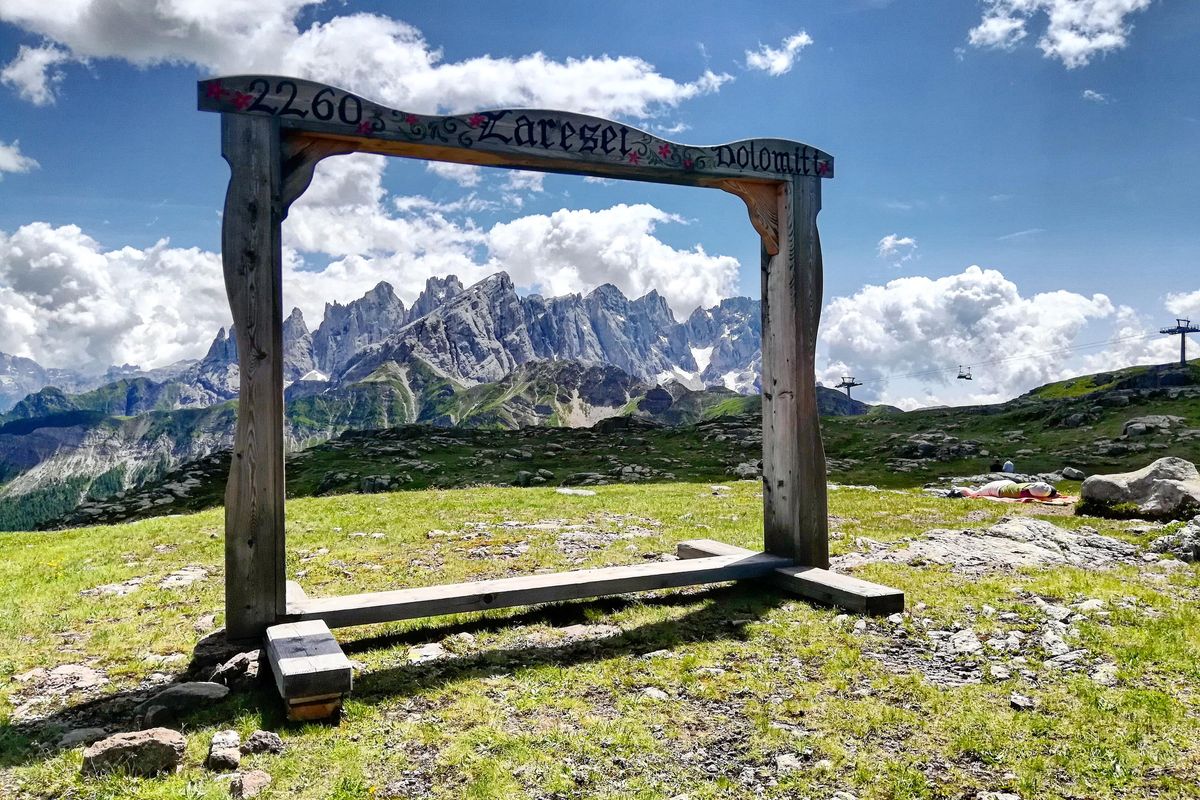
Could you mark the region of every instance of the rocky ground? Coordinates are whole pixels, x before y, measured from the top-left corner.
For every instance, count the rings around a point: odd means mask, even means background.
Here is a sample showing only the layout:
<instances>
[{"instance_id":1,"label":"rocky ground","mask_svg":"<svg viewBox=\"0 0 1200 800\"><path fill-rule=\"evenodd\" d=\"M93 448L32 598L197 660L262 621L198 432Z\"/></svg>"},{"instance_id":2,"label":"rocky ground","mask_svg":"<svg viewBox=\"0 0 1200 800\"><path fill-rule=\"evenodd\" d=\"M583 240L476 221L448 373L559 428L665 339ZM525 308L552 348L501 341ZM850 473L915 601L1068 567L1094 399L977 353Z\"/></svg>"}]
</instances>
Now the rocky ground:
<instances>
[{"instance_id":1,"label":"rocky ground","mask_svg":"<svg viewBox=\"0 0 1200 800\"><path fill-rule=\"evenodd\" d=\"M918 491L841 485L831 489L831 538L836 568L904 589L908 610L886 618L864 618L814 606L753 585L674 591L339 631L339 638L356 667L355 689L339 726L287 725L255 652L223 648L220 510L109 527L8 536L10 559L0 566L0 586L23 610L0 621L0 795L23 798L138 797L476 798L1023 798L1194 798L1198 702L1192 690L1200 657L1200 567L1184 560L1200 536L1200 524L1076 518L1053 510L928 496ZM314 596L673 557L674 541L705 536L752 548L760 537L761 501L755 481L628 483L384 492L297 500L290 503L288 572Z\"/></svg>"}]
</instances>

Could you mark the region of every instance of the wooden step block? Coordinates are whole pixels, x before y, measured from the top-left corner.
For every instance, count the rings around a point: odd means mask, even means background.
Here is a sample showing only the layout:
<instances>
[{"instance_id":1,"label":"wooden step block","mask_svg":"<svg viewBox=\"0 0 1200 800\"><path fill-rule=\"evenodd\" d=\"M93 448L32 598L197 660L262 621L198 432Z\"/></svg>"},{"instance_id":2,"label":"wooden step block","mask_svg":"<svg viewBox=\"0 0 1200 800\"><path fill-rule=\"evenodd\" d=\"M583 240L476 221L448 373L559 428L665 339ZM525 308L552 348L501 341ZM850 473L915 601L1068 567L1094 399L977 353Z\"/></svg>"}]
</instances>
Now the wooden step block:
<instances>
[{"instance_id":1,"label":"wooden step block","mask_svg":"<svg viewBox=\"0 0 1200 800\"><path fill-rule=\"evenodd\" d=\"M814 601L856 612L874 615L886 615L902 612L904 608L904 595L902 591L820 568L789 565L775 568L768 577L772 584L784 590ZM682 559L687 559L754 554L750 550L707 539L696 539L677 543L677 555Z\"/></svg>"},{"instance_id":2,"label":"wooden step block","mask_svg":"<svg viewBox=\"0 0 1200 800\"><path fill-rule=\"evenodd\" d=\"M310 720L331 717L339 711L342 701L352 688L352 666L325 623L319 620L308 620L277 625L267 628L265 650L274 675L278 691L287 704L289 719Z\"/></svg>"}]
</instances>

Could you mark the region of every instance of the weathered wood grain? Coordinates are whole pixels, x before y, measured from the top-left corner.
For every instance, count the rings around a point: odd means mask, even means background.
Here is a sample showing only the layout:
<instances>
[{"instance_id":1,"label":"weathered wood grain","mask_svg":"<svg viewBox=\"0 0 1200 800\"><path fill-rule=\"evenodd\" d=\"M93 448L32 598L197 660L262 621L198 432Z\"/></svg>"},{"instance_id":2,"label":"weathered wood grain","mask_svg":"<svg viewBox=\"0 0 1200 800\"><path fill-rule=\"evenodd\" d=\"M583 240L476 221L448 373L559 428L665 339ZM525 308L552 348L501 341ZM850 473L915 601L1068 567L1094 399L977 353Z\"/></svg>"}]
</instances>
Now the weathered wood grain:
<instances>
[{"instance_id":1,"label":"weathered wood grain","mask_svg":"<svg viewBox=\"0 0 1200 800\"><path fill-rule=\"evenodd\" d=\"M765 578L779 588L810 600L856 612L875 615L886 615L904 611L904 592L846 575L815 567L783 566L775 569ZM677 554L682 560L717 556L752 555L750 550L708 539L682 541L677 544Z\"/></svg>"},{"instance_id":2,"label":"weathered wood grain","mask_svg":"<svg viewBox=\"0 0 1200 800\"><path fill-rule=\"evenodd\" d=\"M790 180L779 194L779 252L772 256L764 246L762 254L762 358L764 549L805 566L828 567L828 537L825 457L821 438L815 379L815 350L822 295L822 262L816 218L820 208L820 182L812 177Z\"/></svg>"},{"instance_id":3,"label":"weathered wood grain","mask_svg":"<svg viewBox=\"0 0 1200 800\"><path fill-rule=\"evenodd\" d=\"M736 580L762 576L781 566L791 565L788 560L767 554L739 554L690 560L574 571L325 598L312 598L294 603L289 608L290 615L301 620L322 620L331 627L341 627L599 596Z\"/></svg>"},{"instance_id":4,"label":"weathered wood grain","mask_svg":"<svg viewBox=\"0 0 1200 800\"><path fill-rule=\"evenodd\" d=\"M225 283L231 308L239 357L240 383L236 437L225 499L226 569L226 627L229 638L257 638L285 611L283 381L280 171L279 121L270 117L222 115L222 153L231 170L222 226L222 255Z\"/></svg>"},{"instance_id":5,"label":"weathered wood grain","mask_svg":"<svg viewBox=\"0 0 1200 800\"><path fill-rule=\"evenodd\" d=\"M280 696L290 703L298 703L320 701L349 693L352 687L352 666L325 623L318 620L310 620L276 625L267 628L265 636L266 652Z\"/></svg>"},{"instance_id":6,"label":"weathered wood grain","mask_svg":"<svg viewBox=\"0 0 1200 800\"><path fill-rule=\"evenodd\" d=\"M757 138L710 146L675 143L625 124L591 116L558 111L498 109L457 116L433 116L388 108L338 88L289 77L240 74L198 82L198 106L200 110L277 119L284 129L343 143L351 150L425 159L692 185L708 185L721 177L779 180L799 176L833 178L833 157L804 143L774 138Z\"/></svg>"}]
</instances>

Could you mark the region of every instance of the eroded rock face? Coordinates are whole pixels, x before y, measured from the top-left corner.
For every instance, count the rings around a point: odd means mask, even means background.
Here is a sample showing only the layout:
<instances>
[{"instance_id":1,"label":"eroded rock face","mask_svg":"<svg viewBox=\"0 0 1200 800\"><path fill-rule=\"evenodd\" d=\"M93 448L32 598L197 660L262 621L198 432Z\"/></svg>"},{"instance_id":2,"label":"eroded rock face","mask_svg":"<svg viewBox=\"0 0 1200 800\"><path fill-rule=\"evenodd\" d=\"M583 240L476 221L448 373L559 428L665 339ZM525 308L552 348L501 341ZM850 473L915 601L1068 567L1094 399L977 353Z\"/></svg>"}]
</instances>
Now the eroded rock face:
<instances>
[{"instance_id":1,"label":"eroded rock face","mask_svg":"<svg viewBox=\"0 0 1200 800\"><path fill-rule=\"evenodd\" d=\"M176 771L180 766L186 746L185 738L181 733L165 728L153 728L146 730L116 734L91 745L84 751L82 771L84 775L97 775L115 772L126 772L137 775L150 776Z\"/></svg>"},{"instance_id":2,"label":"eroded rock face","mask_svg":"<svg viewBox=\"0 0 1200 800\"><path fill-rule=\"evenodd\" d=\"M1090 476L1082 484L1081 497L1091 511L1101 513L1105 509L1128 504L1136 507L1142 516L1157 518L1184 518L1200 510L1200 474L1195 465L1181 458L1164 457L1135 472Z\"/></svg>"},{"instance_id":3,"label":"eroded rock face","mask_svg":"<svg viewBox=\"0 0 1200 800\"><path fill-rule=\"evenodd\" d=\"M1139 551L1132 545L1086 528L1071 532L1043 520L1026 517L1009 517L984 530L933 529L924 533L923 537L897 549L880 548L868 553L853 553L834 559L834 566L840 570L868 563L945 564L971 574L1024 567L1064 565L1086 568L1104 568L1119 563L1133 563Z\"/></svg>"}]
</instances>

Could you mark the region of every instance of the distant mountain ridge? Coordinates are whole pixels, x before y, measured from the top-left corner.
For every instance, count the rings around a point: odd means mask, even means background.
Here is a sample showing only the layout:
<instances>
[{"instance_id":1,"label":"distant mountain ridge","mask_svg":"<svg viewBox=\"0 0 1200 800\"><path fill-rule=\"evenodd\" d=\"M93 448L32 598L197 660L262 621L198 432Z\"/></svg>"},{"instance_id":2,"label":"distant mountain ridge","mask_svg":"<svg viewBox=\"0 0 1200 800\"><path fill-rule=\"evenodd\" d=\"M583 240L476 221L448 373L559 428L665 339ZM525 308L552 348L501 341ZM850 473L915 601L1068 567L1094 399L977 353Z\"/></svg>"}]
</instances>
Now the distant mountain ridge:
<instances>
[{"instance_id":1,"label":"distant mountain ridge","mask_svg":"<svg viewBox=\"0 0 1200 800\"><path fill-rule=\"evenodd\" d=\"M743 393L757 392L761 362L760 302L746 298L730 298L709 309L697 309L683 322L677 321L665 299L654 290L632 301L610 283L586 293L547 298L537 294L520 297L510 277L501 271L467 288L454 276L432 277L409 309L386 281L349 303L327 303L320 326L310 331L300 310L294 308L283 324L285 382L318 381L330 388L361 380L387 361L403 363L416 356L447 379L470 385L495 381L527 361L552 359L614 365L642 381L678 380L694 390L715 385ZM233 330L220 329L203 358L156 370L114 367L102 375L87 376L66 371L44 369L31 360L0 354L0 413L7 412L30 395L51 385L65 394L86 392L129 377L179 384L171 390L157 392L161 409L211 406L235 398L238 390L237 349Z\"/></svg>"}]
</instances>

